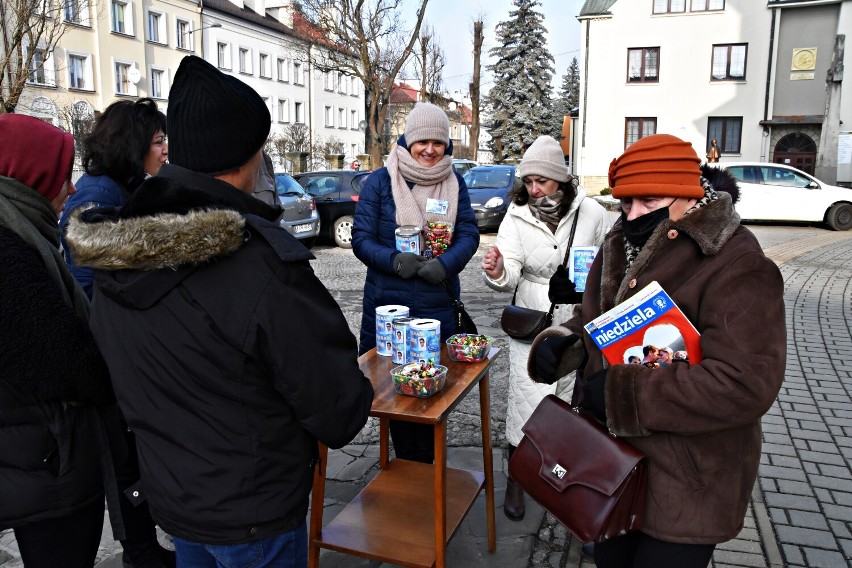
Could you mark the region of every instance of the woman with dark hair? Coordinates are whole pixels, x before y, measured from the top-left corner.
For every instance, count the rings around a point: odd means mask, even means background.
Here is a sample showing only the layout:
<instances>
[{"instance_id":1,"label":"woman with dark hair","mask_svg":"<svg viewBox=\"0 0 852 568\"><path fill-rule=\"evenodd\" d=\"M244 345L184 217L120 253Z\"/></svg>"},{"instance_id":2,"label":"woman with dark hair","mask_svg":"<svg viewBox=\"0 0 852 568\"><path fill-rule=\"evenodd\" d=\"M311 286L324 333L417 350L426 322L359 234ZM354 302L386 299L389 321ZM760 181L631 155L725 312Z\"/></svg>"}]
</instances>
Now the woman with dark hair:
<instances>
[{"instance_id":1,"label":"woman with dark hair","mask_svg":"<svg viewBox=\"0 0 852 568\"><path fill-rule=\"evenodd\" d=\"M555 302L554 322L569 320L572 314L571 304L579 303L581 295L574 293L574 285L560 268L561 285L549 296L550 281L563 261L575 217L578 221L572 246L599 246L613 223L602 205L591 199L586 199L584 191L569 173L559 143L551 136L540 136L527 150L518 168L523 182L522 186L513 193L512 202L499 228L495 245L483 257L482 265L485 282L490 288L505 292L516 291L515 302L518 306L545 311ZM510 458L523 435L521 429L541 400L548 394L554 394L570 401L573 388L573 373L550 385L533 383L529 378L526 366L531 344L510 338L510 379L506 418L506 433ZM512 520L521 520L525 513L523 490L509 478L507 486L503 512Z\"/></svg>"},{"instance_id":2,"label":"woman with dark hair","mask_svg":"<svg viewBox=\"0 0 852 568\"><path fill-rule=\"evenodd\" d=\"M70 198L59 223L64 232L71 214L79 206L90 205L121 207L130 195L146 177L156 175L161 165L166 162L168 154L166 135L166 116L157 109L156 102L149 98L143 98L136 101L122 100L112 103L96 120L92 131L83 142L83 166L86 172L76 183L77 193ZM93 281L92 270L76 266L64 246L69 269L91 299Z\"/></svg>"},{"instance_id":3,"label":"woman with dark hair","mask_svg":"<svg viewBox=\"0 0 852 568\"><path fill-rule=\"evenodd\" d=\"M120 444L112 447L107 440L120 441L118 413L107 370L89 328L89 301L69 272L59 250L60 238L56 220L68 196L74 194L71 172L74 155L73 136L33 117L4 113L0 117L0 341L4 347L0 355L0 531L12 527L25 568L91 568L95 561L104 521L105 479L112 481L107 499L112 513L119 514L110 454L123 451ZM120 522L113 527L120 534Z\"/></svg>"},{"instance_id":4,"label":"woman with dark hair","mask_svg":"<svg viewBox=\"0 0 852 568\"><path fill-rule=\"evenodd\" d=\"M122 207L133 191L148 177L156 175L160 167L167 159L166 118L151 98L143 98L136 101L122 100L112 103L95 122L93 129L83 142L83 165L86 172L76 183L76 192L68 201L60 221L63 235L71 216L76 209L96 205L102 207ZM125 427L125 440L128 446L128 456L125 463L116 465L121 492L120 503L126 527L126 538L122 540L124 568L160 568L174 566L174 553L161 547L157 541L155 524L145 503L132 504L123 491L139 480L139 470L136 452L135 436ZM62 236L67 266L90 299L93 291L93 269L76 266Z\"/></svg>"}]
</instances>

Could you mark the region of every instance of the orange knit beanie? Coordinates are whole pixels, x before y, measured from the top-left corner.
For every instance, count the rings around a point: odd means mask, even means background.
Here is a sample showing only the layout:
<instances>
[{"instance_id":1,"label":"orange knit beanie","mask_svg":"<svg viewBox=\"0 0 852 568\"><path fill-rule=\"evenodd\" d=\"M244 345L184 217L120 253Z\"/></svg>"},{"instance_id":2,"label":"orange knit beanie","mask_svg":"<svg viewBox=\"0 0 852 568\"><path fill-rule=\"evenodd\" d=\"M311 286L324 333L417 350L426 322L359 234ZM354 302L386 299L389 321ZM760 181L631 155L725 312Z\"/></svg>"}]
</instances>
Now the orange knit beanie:
<instances>
[{"instance_id":1,"label":"orange knit beanie","mask_svg":"<svg viewBox=\"0 0 852 568\"><path fill-rule=\"evenodd\" d=\"M700 183L701 171L699 167L701 162L690 143L668 134L657 134L644 137L634 143L618 158L612 161L609 170L609 182L614 198L633 197L674 197L699 198L704 196L704 190Z\"/></svg>"}]
</instances>

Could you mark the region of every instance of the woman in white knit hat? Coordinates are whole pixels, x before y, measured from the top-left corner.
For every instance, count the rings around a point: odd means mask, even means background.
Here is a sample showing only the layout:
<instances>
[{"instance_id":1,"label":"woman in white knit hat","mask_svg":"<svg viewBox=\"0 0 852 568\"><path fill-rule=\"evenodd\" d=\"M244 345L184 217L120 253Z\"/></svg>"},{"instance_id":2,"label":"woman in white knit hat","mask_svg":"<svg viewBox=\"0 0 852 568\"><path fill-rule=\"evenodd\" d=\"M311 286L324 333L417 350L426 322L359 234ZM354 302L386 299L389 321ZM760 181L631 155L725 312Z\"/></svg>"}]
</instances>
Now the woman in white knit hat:
<instances>
[{"instance_id":1,"label":"woman in white knit hat","mask_svg":"<svg viewBox=\"0 0 852 568\"><path fill-rule=\"evenodd\" d=\"M411 317L439 319L441 323L441 341L456 333L455 311L443 283L448 284L452 297L460 299L459 275L478 248L480 234L464 181L452 168L452 144L449 138L449 119L441 108L429 103L417 103L407 118L405 132L391 152L384 167L372 173L360 191L352 232L353 252L368 268L365 282L359 352L364 354L376 345L375 310L380 305L403 305L409 308ZM391 421L390 426L396 457L424 462L433 462L432 428L427 425ZM430 257L412 252L397 250L395 231L400 226L415 226L423 230L435 222L452 226L450 239L442 238L445 246L429 248Z\"/></svg>"},{"instance_id":2,"label":"woman in white knit hat","mask_svg":"<svg viewBox=\"0 0 852 568\"><path fill-rule=\"evenodd\" d=\"M555 304L554 324L569 319L572 314L572 304L579 303L582 297L575 289L561 265L565 256L572 227L577 219L573 246L599 246L612 225L611 218L604 208L592 199L587 199L584 191L567 169L559 142L549 136L540 136L527 150L518 168L523 184L512 196L512 202L499 228L495 245L485 255L482 262L483 274L486 284L493 289L505 292L516 292L515 305L547 312L553 300ZM561 378L551 385L534 383L529 377L526 367L531 343L510 339L510 377L506 421L506 433L510 458L523 435L521 428L542 399L550 393L570 401L574 380L573 374ZM512 520L522 520L525 510L523 490L509 478L503 512Z\"/></svg>"}]
</instances>

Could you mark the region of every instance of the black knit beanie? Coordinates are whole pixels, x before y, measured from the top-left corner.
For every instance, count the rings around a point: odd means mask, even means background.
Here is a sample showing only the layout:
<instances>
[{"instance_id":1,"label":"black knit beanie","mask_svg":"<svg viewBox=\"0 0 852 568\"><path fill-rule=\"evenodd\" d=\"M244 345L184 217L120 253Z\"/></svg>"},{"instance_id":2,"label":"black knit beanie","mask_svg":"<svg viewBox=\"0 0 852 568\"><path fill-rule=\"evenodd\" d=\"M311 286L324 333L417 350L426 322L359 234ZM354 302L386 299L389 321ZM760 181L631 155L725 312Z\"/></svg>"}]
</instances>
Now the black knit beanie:
<instances>
[{"instance_id":1,"label":"black knit beanie","mask_svg":"<svg viewBox=\"0 0 852 568\"><path fill-rule=\"evenodd\" d=\"M190 55L183 59L177 71L169 94L167 118L169 139L169 162L196 172L211 174L217 174L242 166L260 150L266 141L271 127L270 112L263 100L252 88L238 79L224 74L209 63L196 56Z\"/></svg>"}]
</instances>

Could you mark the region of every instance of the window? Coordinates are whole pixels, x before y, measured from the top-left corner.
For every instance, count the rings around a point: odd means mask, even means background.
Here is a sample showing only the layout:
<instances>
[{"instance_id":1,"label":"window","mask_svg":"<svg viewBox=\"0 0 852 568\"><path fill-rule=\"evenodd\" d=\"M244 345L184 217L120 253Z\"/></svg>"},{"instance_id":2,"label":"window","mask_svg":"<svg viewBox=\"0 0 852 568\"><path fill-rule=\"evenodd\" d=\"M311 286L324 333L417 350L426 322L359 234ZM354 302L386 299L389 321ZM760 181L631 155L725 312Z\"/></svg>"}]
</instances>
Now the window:
<instances>
[{"instance_id":1,"label":"window","mask_svg":"<svg viewBox=\"0 0 852 568\"><path fill-rule=\"evenodd\" d=\"M654 0L653 9L653 14L670 13L680 13L685 12L686 4L686 0Z\"/></svg>"},{"instance_id":2,"label":"window","mask_svg":"<svg viewBox=\"0 0 852 568\"><path fill-rule=\"evenodd\" d=\"M324 82L324 86L325 90L330 91L334 91L334 77L333 72L329 71L325 73Z\"/></svg>"},{"instance_id":3,"label":"window","mask_svg":"<svg viewBox=\"0 0 852 568\"><path fill-rule=\"evenodd\" d=\"M250 56L249 53L249 48L239 48L238 58L239 72L247 74L251 72L249 65Z\"/></svg>"},{"instance_id":4,"label":"window","mask_svg":"<svg viewBox=\"0 0 852 568\"><path fill-rule=\"evenodd\" d=\"M271 78L271 73L269 59L269 54L259 53L259 76L263 78Z\"/></svg>"},{"instance_id":5,"label":"window","mask_svg":"<svg viewBox=\"0 0 852 568\"><path fill-rule=\"evenodd\" d=\"M357 156L357 144L351 144L351 154L353 157Z\"/></svg>"},{"instance_id":6,"label":"window","mask_svg":"<svg viewBox=\"0 0 852 568\"><path fill-rule=\"evenodd\" d=\"M177 49L186 50L192 50L191 35L192 31L191 26L189 21L177 19L176 24L176 45Z\"/></svg>"},{"instance_id":7,"label":"window","mask_svg":"<svg viewBox=\"0 0 852 568\"><path fill-rule=\"evenodd\" d=\"M339 108L338 111L338 128L339 128L343 129L347 127L346 118L346 110L343 108Z\"/></svg>"},{"instance_id":8,"label":"window","mask_svg":"<svg viewBox=\"0 0 852 568\"><path fill-rule=\"evenodd\" d=\"M342 72L338 72L337 77L337 82L338 92L343 93L341 94L346 94L346 86L345 81L346 77L344 76Z\"/></svg>"},{"instance_id":9,"label":"window","mask_svg":"<svg viewBox=\"0 0 852 568\"><path fill-rule=\"evenodd\" d=\"M131 79L131 75L138 74L138 70L134 71L130 63L122 62L115 62L114 66L115 84L115 94L132 95L136 95L136 90L135 85Z\"/></svg>"},{"instance_id":10,"label":"window","mask_svg":"<svg viewBox=\"0 0 852 568\"><path fill-rule=\"evenodd\" d=\"M358 124L357 111L355 110L351 110L350 112L351 118L350 127L353 129L358 129Z\"/></svg>"},{"instance_id":11,"label":"window","mask_svg":"<svg viewBox=\"0 0 852 568\"><path fill-rule=\"evenodd\" d=\"M44 97L36 97L30 105L30 114L39 119L50 124L57 125L57 112L55 104L46 98Z\"/></svg>"},{"instance_id":12,"label":"window","mask_svg":"<svg viewBox=\"0 0 852 568\"><path fill-rule=\"evenodd\" d=\"M707 147L709 148L711 140L716 139L720 153L724 154L727 153L739 154L741 146L742 117L709 117L708 122Z\"/></svg>"},{"instance_id":13,"label":"window","mask_svg":"<svg viewBox=\"0 0 852 568\"><path fill-rule=\"evenodd\" d=\"M278 99L278 122L283 123L289 122L289 102L285 99Z\"/></svg>"},{"instance_id":14,"label":"window","mask_svg":"<svg viewBox=\"0 0 852 568\"><path fill-rule=\"evenodd\" d=\"M286 60L282 58L277 58L277 80L280 81L285 82L289 81L289 66Z\"/></svg>"},{"instance_id":15,"label":"window","mask_svg":"<svg viewBox=\"0 0 852 568\"><path fill-rule=\"evenodd\" d=\"M656 133L656 128L657 118L644 117L642 118L627 118L625 122L625 149L641 138L651 135Z\"/></svg>"},{"instance_id":16,"label":"window","mask_svg":"<svg viewBox=\"0 0 852 568\"><path fill-rule=\"evenodd\" d=\"M293 64L293 83L299 85L303 85L302 67L301 63L295 62Z\"/></svg>"},{"instance_id":17,"label":"window","mask_svg":"<svg viewBox=\"0 0 852 568\"><path fill-rule=\"evenodd\" d=\"M725 0L692 0L691 11L707 11L724 10L725 6Z\"/></svg>"},{"instance_id":18,"label":"window","mask_svg":"<svg viewBox=\"0 0 852 568\"><path fill-rule=\"evenodd\" d=\"M161 99L165 98L165 94L167 93L167 89L165 89L165 71L161 69L152 69L150 71L150 78L151 82L150 93L150 98Z\"/></svg>"},{"instance_id":19,"label":"window","mask_svg":"<svg viewBox=\"0 0 852 568\"><path fill-rule=\"evenodd\" d=\"M651 48L634 48L628 49L628 69L627 78L628 82L658 82L659 52L659 47L653 47Z\"/></svg>"},{"instance_id":20,"label":"window","mask_svg":"<svg viewBox=\"0 0 852 568\"><path fill-rule=\"evenodd\" d=\"M43 84L47 84L45 66L45 54L43 49L36 48L30 50L32 54L29 70L30 71L28 81L29 83Z\"/></svg>"},{"instance_id":21,"label":"window","mask_svg":"<svg viewBox=\"0 0 852 568\"><path fill-rule=\"evenodd\" d=\"M68 53L68 57L69 89L84 90L93 90L90 60L88 55Z\"/></svg>"},{"instance_id":22,"label":"window","mask_svg":"<svg viewBox=\"0 0 852 568\"><path fill-rule=\"evenodd\" d=\"M155 43L166 43L165 16L161 13L150 11L148 12L147 27L148 41Z\"/></svg>"},{"instance_id":23,"label":"window","mask_svg":"<svg viewBox=\"0 0 852 568\"><path fill-rule=\"evenodd\" d=\"M745 80L747 53L747 44L732 44L728 45L713 45L712 72L711 79L716 81L729 80Z\"/></svg>"},{"instance_id":24,"label":"window","mask_svg":"<svg viewBox=\"0 0 852 568\"><path fill-rule=\"evenodd\" d=\"M88 15L88 4L81 4L81 0L63 0L63 17L66 22L81 25L88 26L90 25Z\"/></svg>"},{"instance_id":25,"label":"window","mask_svg":"<svg viewBox=\"0 0 852 568\"><path fill-rule=\"evenodd\" d=\"M333 110L331 106L325 106L324 119L325 117L325 127L334 127L333 116Z\"/></svg>"},{"instance_id":26,"label":"window","mask_svg":"<svg viewBox=\"0 0 852 568\"><path fill-rule=\"evenodd\" d=\"M264 96L266 97L262 97L262 99L265 105L269 111L270 113L270 118L271 116L272 109L271 104L271 99L272 98Z\"/></svg>"},{"instance_id":27,"label":"window","mask_svg":"<svg viewBox=\"0 0 852 568\"><path fill-rule=\"evenodd\" d=\"M218 42L217 45L217 64L219 68L226 69L231 69L230 54L230 48L228 43Z\"/></svg>"},{"instance_id":28,"label":"window","mask_svg":"<svg viewBox=\"0 0 852 568\"><path fill-rule=\"evenodd\" d=\"M360 84L357 78L352 77L351 79L350 92L351 96L355 96L355 97L359 96L359 86Z\"/></svg>"},{"instance_id":29,"label":"window","mask_svg":"<svg viewBox=\"0 0 852 568\"><path fill-rule=\"evenodd\" d=\"M130 4L122 0L112 0L112 31L116 33L131 35L133 34L131 15L132 11Z\"/></svg>"},{"instance_id":30,"label":"window","mask_svg":"<svg viewBox=\"0 0 852 568\"><path fill-rule=\"evenodd\" d=\"M303 116L303 102L295 102L294 105L294 123L304 123Z\"/></svg>"}]
</instances>

